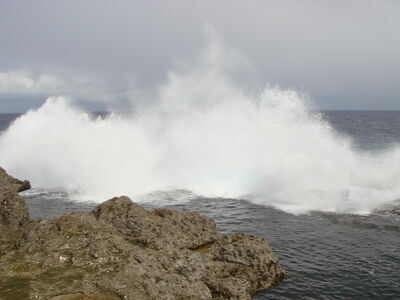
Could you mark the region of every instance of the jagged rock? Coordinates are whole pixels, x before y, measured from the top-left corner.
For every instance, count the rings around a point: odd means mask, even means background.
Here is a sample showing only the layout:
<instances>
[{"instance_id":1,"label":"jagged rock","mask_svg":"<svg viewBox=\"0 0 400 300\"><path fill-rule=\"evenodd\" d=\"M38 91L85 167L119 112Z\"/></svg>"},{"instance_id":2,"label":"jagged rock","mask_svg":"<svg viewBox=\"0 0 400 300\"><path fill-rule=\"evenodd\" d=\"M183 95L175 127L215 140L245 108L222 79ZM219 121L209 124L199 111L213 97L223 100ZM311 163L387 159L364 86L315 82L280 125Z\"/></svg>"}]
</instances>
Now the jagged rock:
<instances>
[{"instance_id":1,"label":"jagged rock","mask_svg":"<svg viewBox=\"0 0 400 300\"><path fill-rule=\"evenodd\" d=\"M17 193L31 187L28 181L23 182L8 175L4 169L0 168L0 225L22 225L29 221L29 215L27 207L25 202Z\"/></svg>"},{"instance_id":2,"label":"jagged rock","mask_svg":"<svg viewBox=\"0 0 400 300\"><path fill-rule=\"evenodd\" d=\"M12 246L0 252L0 299L42 299L63 300L86 299L251 299L251 295L277 284L283 278L284 273L277 258L264 240L254 236L237 233L222 236L215 231L215 222L196 213L159 209L149 211L134 203L127 197L122 196L107 201L97 207L90 213L76 212L49 219L28 222L29 226L23 226L18 222L14 222L14 229L25 228ZM21 217L17 220L25 220L28 216L23 205L14 206L22 211L15 215ZM16 194L19 188L11 188L7 185L0 185L0 190L8 189ZM6 233L15 236L10 232Z\"/></svg>"},{"instance_id":3,"label":"jagged rock","mask_svg":"<svg viewBox=\"0 0 400 300\"><path fill-rule=\"evenodd\" d=\"M118 198L114 198L105 202L96 208L92 212L98 220L102 220L111 224L132 243L142 245L156 249L161 249L166 247L185 248L194 248L211 242L221 237L215 230L215 223L210 219L195 213L183 213L166 209L158 209L151 211L147 211L142 207L134 203L127 197L122 196Z\"/></svg>"}]
</instances>

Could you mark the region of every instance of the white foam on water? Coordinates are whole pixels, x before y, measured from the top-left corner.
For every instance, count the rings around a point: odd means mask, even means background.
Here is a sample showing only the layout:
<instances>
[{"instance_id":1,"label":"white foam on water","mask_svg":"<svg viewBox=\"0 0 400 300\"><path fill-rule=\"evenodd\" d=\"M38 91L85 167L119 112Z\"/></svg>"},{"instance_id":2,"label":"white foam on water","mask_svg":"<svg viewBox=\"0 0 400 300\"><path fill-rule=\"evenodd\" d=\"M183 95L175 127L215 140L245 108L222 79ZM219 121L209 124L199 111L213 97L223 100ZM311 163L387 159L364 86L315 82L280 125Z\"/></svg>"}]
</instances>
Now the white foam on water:
<instances>
[{"instance_id":1,"label":"white foam on water","mask_svg":"<svg viewBox=\"0 0 400 300\"><path fill-rule=\"evenodd\" d=\"M400 149L395 149L375 155L355 150L348 138L342 136L312 110L309 101L297 92L268 86L258 95L248 93L225 73L226 55L217 42L211 44L193 68L184 72L170 72L166 83L158 89L158 96L151 105L135 107L135 114L128 116L112 114L102 118L93 118L75 107L64 97L50 97L44 105L21 116L0 137L0 165L19 178L27 178L37 187L62 187L75 194L74 198L103 201L111 197L124 194L135 198L156 191L183 189L205 197L230 197L246 199L259 204L270 205L290 212L299 213L311 210L364 213L400 198Z\"/></svg>"}]
</instances>

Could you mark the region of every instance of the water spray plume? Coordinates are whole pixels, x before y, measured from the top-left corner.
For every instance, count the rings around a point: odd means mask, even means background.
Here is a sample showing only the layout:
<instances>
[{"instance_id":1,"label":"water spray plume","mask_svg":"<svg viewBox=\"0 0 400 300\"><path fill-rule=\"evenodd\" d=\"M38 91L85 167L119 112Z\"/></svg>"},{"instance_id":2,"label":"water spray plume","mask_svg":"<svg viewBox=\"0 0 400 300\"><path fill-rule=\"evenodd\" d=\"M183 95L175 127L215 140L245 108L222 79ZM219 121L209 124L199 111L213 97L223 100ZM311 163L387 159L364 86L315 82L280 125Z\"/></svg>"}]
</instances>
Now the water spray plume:
<instances>
[{"instance_id":1,"label":"water spray plume","mask_svg":"<svg viewBox=\"0 0 400 300\"><path fill-rule=\"evenodd\" d=\"M211 42L197 62L183 72L169 71L167 82L159 88L158 98L149 105L137 106L134 114L128 115L111 114L101 118L94 118L70 104L67 98L50 97L43 106L20 117L0 137L0 164L17 177L30 179L34 187L61 187L78 193L78 198L102 201L113 196L124 194L132 197L166 189L185 189L202 196L242 198L263 205L270 205L291 212L298 213L313 210L365 213L400 197L400 149L374 156L355 150L348 138L342 136L310 108L310 101L299 93L268 86L258 95L248 93L224 71L230 57L218 41Z\"/></svg>"}]
</instances>

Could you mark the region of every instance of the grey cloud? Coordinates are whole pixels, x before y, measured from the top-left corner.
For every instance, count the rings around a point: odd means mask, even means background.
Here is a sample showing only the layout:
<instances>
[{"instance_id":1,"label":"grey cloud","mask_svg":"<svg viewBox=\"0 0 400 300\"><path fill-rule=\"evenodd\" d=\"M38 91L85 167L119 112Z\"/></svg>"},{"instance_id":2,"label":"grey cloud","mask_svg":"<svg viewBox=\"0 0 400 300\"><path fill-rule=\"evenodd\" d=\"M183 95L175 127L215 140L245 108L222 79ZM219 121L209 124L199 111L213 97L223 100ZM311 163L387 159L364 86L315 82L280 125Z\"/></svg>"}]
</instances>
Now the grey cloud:
<instances>
[{"instance_id":1,"label":"grey cloud","mask_svg":"<svg viewBox=\"0 0 400 300\"><path fill-rule=\"evenodd\" d=\"M212 23L228 43L246 55L254 68L243 73L240 82L244 85L256 88L268 83L304 90L309 93L318 107L336 109L400 109L400 89L398 84L400 76L400 2L395 0L315 1L308 0L242 1L230 0L208 1L109 1L103 0L67 1L41 0L37 1L3 0L0 4L0 73L4 74L23 69L30 70L35 74L46 74L59 80L59 86L51 87L41 93L24 93L26 98L38 99L39 94L51 94L54 90L69 93L79 98L97 99L101 102L119 101L140 94L140 90L151 90L164 81L168 70L172 68L179 58L190 61L204 43L203 28L206 23ZM13 98L17 98L18 93L3 93L0 87L0 109L6 109Z\"/></svg>"}]
</instances>

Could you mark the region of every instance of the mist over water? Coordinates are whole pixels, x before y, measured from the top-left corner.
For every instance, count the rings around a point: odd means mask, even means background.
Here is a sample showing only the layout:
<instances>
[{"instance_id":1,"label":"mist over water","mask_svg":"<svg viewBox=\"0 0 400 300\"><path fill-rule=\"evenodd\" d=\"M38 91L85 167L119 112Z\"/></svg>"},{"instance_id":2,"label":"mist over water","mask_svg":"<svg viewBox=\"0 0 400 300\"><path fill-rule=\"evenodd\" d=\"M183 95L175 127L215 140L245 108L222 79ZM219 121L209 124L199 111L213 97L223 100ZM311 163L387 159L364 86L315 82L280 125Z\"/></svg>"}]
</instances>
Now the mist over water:
<instances>
[{"instance_id":1,"label":"mist over water","mask_svg":"<svg viewBox=\"0 0 400 300\"><path fill-rule=\"evenodd\" d=\"M73 101L63 97L50 97L43 106L20 117L0 137L0 164L16 177L29 179L34 186L48 188L61 187L75 194L75 198L101 202L114 196L124 194L134 198L158 191L181 189L202 196L240 198L259 204L268 205L293 213L299 213L314 210L341 212L365 213L400 198L400 150L396 148L374 154L357 150L350 139L337 132L313 110L308 98L294 91L268 86L258 94L250 93L230 76L231 61L217 41L209 44L206 52L188 69L169 73L167 82L159 88L157 97L148 103L137 106L131 114L113 114L95 118L73 105ZM181 202L192 194L184 193Z\"/></svg>"}]
</instances>

